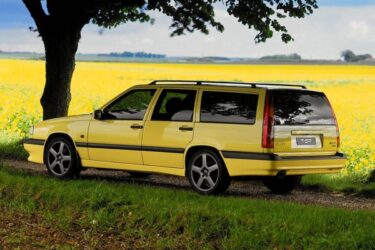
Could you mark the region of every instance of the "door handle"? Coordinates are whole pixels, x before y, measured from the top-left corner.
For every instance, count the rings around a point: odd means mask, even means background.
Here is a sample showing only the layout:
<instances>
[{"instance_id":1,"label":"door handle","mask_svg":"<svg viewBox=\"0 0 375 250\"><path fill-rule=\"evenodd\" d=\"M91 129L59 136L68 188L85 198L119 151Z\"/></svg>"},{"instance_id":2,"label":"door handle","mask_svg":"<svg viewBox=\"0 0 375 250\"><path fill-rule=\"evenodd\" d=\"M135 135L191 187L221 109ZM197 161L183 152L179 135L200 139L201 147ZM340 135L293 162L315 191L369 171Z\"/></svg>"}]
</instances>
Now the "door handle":
<instances>
[{"instance_id":1,"label":"door handle","mask_svg":"<svg viewBox=\"0 0 375 250\"><path fill-rule=\"evenodd\" d=\"M143 129L143 125L137 124L132 124L130 127L133 129Z\"/></svg>"},{"instance_id":2,"label":"door handle","mask_svg":"<svg viewBox=\"0 0 375 250\"><path fill-rule=\"evenodd\" d=\"M178 130L183 131L193 131L193 127L186 126L182 126L178 128L180 129Z\"/></svg>"}]
</instances>

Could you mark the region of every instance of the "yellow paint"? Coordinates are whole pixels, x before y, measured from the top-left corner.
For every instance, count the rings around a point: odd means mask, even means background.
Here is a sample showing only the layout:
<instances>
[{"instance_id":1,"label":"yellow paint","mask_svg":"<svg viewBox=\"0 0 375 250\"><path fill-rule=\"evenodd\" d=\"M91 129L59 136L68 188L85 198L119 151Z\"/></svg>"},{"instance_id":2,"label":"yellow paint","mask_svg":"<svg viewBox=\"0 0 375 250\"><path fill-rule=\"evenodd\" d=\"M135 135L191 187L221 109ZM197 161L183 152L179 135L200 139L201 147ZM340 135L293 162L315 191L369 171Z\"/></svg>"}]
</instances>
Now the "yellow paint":
<instances>
[{"instance_id":1,"label":"yellow paint","mask_svg":"<svg viewBox=\"0 0 375 250\"><path fill-rule=\"evenodd\" d=\"M36 145L28 144L24 144L25 149L29 154L28 160L32 162L41 163L43 163L44 147L43 145Z\"/></svg>"},{"instance_id":2,"label":"yellow paint","mask_svg":"<svg viewBox=\"0 0 375 250\"><path fill-rule=\"evenodd\" d=\"M137 124L143 125L143 121L114 120L97 120L93 119L90 123L88 137L88 141L91 143L118 144L124 144L137 146L141 146L142 140L142 130L132 129L130 125ZM124 163L137 164L143 164L141 151L135 150L106 149L92 148L88 148L88 152L90 160L99 161L108 161Z\"/></svg>"},{"instance_id":3,"label":"yellow paint","mask_svg":"<svg viewBox=\"0 0 375 250\"><path fill-rule=\"evenodd\" d=\"M274 152L285 156L298 154L301 155L305 155L306 152L311 155L313 153L321 154L322 151L332 155L335 154L338 149L337 146L337 134L335 126L321 126L311 126L309 130L306 130L306 126L275 126ZM297 149L292 147L292 140L299 136L303 136L305 135L312 136L316 136L316 139L321 142L321 148L301 148Z\"/></svg>"},{"instance_id":4,"label":"yellow paint","mask_svg":"<svg viewBox=\"0 0 375 250\"><path fill-rule=\"evenodd\" d=\"M147 146L158 147L181 148L186 148L189 143L193 140L193 131L180 131L178 127L186 126L194 128L194 122L180 122L158 121L152 121L148 120L145 124L142 143ZM185 168L184 159L184 154L180 153L159 152L147 151L142 152L144 164L148 165L168 167L181 168Z\"/></svg>"}]
</instances>

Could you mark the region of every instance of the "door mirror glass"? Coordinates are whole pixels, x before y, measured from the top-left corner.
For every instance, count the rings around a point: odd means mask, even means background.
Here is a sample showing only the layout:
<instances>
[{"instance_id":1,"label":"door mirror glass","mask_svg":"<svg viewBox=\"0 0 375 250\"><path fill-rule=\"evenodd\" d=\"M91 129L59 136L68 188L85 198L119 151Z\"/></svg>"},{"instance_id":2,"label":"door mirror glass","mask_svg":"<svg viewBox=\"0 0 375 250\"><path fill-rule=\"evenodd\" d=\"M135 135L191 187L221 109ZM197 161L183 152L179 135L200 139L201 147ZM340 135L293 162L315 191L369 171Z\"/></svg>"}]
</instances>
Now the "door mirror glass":
<instances>
[{"instance_id":1,"label":"door mirror glass","mask_svg":"<svg viewBox=\"0 0 375 250\"><path fill-rule=\"evenodd\" d=\"M104 112L101 110L95 110L94 113L94 119L99 120L105 119L104 118Z\"/></svg>"}]
</instances>

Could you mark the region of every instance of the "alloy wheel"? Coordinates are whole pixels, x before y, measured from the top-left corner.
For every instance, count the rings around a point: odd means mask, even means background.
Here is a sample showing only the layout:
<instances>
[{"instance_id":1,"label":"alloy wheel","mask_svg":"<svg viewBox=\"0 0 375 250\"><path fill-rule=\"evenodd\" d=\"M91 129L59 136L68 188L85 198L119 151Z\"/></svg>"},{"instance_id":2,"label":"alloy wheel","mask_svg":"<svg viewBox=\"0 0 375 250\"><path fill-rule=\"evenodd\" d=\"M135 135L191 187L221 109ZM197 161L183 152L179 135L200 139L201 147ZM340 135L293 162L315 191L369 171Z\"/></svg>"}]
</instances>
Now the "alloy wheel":
<instances>
[{"instance_id":1,"label":"alloy wheel","mask_svg":"<svg viewBox=\"0 0 375 250\"><path fill-rule=\"evenodd\" d=\"M61 176L68 172L72 165L72 153L69 147L65 142L61 141L56 141L56 142L52 144L50 148L48 150L48 154L47 163L51 172L55 175L60 176Z\"/></svg>"},{"instance_id":2,"label":"alloy wheel","mask_svg":"<svg viewBox=\"0 0 375 250\"><path fill-rule=\"evenodd\" d=\"M219 166L217 161L214 157L207 153L202 153L195 158L191 167L191 177L193 183L195 187L201 191L205 192L209 191L214 188L219 180Z\"/></svg>"}]
</instances>

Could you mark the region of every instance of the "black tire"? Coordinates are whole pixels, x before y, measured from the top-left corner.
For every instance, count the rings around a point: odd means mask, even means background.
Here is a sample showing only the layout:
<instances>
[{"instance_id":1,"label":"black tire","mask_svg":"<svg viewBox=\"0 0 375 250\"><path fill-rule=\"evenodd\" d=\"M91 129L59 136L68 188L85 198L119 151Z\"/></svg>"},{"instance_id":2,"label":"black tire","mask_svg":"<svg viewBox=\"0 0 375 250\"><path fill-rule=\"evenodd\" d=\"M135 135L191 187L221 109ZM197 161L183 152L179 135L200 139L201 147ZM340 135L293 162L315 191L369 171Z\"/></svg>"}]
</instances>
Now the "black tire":
<instances>
[{"instance_id":1,"label":"black tire","mask_svg":"<svg viewBox=\"0 0 375 250\"><path fill-rule=\"evenodd\" d=\"M204 149L205 150L200 150L193 154L189 160L188 158L187 172L187 176L189 180L190 184L194 191L198 192L198 193L207 195L212 194L219 194L225 192L228 188L230 184L230 178L225 165L220 156L212 150ZM204 164L204 157L206 162Z\"/></svg>"},{"instance_id":2,"label":"black tire","mask_svg":"<svg viewBox=\"0 0 375 250\"><path fill-rule=\"evenodd\" d=\"M142 172L132 171L127 171L130 176L136 178L147 178L150 174Z\"/></svg>"},{"instance_id":3,"label":"black tire","mask_svg":"<svg viewBox=\"0 0 375 250\"><path fill-rule=\"evenodd\" d=\"M299 185L301 181L301 176L286 176L282 177L276 176L274 177L269 177L265 178L263 182L266 187L271 190L272 193L280 194L284 194L289 193L294 189L299 186Z\"/></svg>"},{"instance_id":4,"label":"black tire","mask_svg":"<svg viewBox=\"0 0 375 250\"><path fill-rule=\"evenodd\" d=\"M71 142L63 137L58 137L51 140L45 147L44 160L46 166L49 174L55 177L60 178L69 178L74 177L79 175L81 168L78 161L77 153L74 147Z\"/></svg>"}]
</instances>

